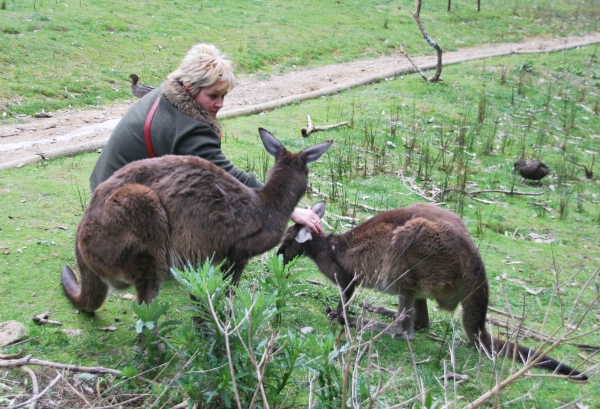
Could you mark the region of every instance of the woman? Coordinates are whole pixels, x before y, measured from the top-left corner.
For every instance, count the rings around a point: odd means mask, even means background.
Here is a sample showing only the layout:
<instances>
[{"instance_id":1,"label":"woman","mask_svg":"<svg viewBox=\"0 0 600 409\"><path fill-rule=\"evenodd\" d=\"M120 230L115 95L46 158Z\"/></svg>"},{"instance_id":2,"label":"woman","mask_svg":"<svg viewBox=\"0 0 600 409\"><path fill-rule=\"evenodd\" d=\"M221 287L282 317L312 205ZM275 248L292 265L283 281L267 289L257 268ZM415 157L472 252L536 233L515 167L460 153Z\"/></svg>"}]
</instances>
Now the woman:
<instances>
[{"instance_id":1,"label":"woman","mask_svg":"<svg viewBox=\"0 0 600 409\"><path fill-rule=\"evenodd\" d=\"M231 63L215 46L208 44L197 44L190 49L176 70L169 74L168 79L157 88L135 103L118 124L98 159L90 178L90 183L92 191L117 170L131 162L142 159L170 154L183 155L195 155L210 161L223 169L247 186L257 188L264 186L252 173L242 171L232 164L221 151L221 128L216 118L218 112L223 106L225 95L236 85ZM318 234L323 232L319 217L312 210L296 208L290 217L294 222L304 225Z\"/></svg>"}]
</instances>

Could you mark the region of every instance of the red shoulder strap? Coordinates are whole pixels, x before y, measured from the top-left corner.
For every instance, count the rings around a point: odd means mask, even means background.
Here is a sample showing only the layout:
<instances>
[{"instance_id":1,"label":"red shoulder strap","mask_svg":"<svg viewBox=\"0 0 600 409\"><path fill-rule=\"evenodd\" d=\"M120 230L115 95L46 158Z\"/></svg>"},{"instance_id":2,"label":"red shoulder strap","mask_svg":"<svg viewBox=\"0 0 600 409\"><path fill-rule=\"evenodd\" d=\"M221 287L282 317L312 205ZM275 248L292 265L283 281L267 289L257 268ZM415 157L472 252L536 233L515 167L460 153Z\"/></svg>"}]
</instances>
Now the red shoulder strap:
<instances>
[{"instance_id":1,"label":"red shoulder strap","mask_svg":"<svg viewBox=\"0 0 600 409\"><path fill-rule=\"evenodd\" d=\"M149 111L145 121L144 128L144 134L147 150L150 158L154 158L156 156L153 147L150 131L150 127L153 117L161 99L161 95L160 94L154 103Z\"/></svg>"}]
</instances>

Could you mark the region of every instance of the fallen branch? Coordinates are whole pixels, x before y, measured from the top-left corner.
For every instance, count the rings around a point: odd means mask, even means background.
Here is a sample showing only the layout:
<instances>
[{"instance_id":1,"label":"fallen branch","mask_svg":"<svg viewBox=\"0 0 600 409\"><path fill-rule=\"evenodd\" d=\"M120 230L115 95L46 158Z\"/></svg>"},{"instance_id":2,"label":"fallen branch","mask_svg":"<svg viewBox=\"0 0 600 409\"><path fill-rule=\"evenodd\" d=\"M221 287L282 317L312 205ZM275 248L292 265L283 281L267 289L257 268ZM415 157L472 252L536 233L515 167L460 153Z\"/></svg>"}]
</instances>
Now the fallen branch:
<instances>
[{"instance_id":1,"label":"fallen branch","mask_svg":"<svg viewBox=\"0 0 600 409\"><path fill-rule=\"evenodd\" d=\"M100 374L103 374L107 373L119 376L123 373L117 370L101 367L85 367L74 365L63 364L35 359L30 355L23 358L14 360L4 360L0 361L0 368L20 367L26 365L34 365L43 366L76 372L80 372Z\"/></svg>"},{"instance_id":2,"label":"fallen branch","mask_svg":"<svg viewBox=\"0 0 600 409\"><path fill-rule=\"evenodd\" d=\"M32 382L32 391L34 396L38 395L39 393L39 387L35 373L28 367L24 366L20 368L29 375ZM35 409L37 401L35 399L30 405L30 409Z\"/></svg>"},{"instance_id":3,"label":"fallen branch","mask_svg":"<svg viewBox=\"0 0 600 409\"><path fill-rule=\"evenodd\" d=\"M486 317L486 321L494 326L506 328L509 332L513 333L520 338L523 337L523 338L528 337L535 339L542 342L555 342L556 339L535 330L531 329L524 328L519 325L515 325L511 324L506 321L488 315ZM516 320L520 317L515 317Z\"/></svg>"},{"instance_id":4,"label":"fallen branch","mask_svg":"<svg viewBox=\"0 0 600 409\"><path fill-rule=\"evenodd\" d=\"M36 315L34 315L33 320L36 324L43 325L45 324L50 325L55 325L60 326L64 325L59 321L49 320L50 312L43 312L43 313Z\"/></svg>"},{"instance_id":5,"label":"fallen branch","mask_svg":"<svg viewBox=\"0 0 600 409\"><path fill-rule=\"evenodd\" d=\"M567 342L567 344L571 345L576 346L583 349L598 350L600 350L600 346L596 345L587 344L575 343Z\"/></svg>"},{"instance_id":6,"label":"fallen branch","mask_svg":"<svg viewBox=\"0 0 600 409\"><path fill-rule=\"evenodd\" d=\"M528 192L514 191L506 190L492 189L482 190L466 191L461 189L455 188L447 188L443 190L443 193L453 191L467 195L471 196L483 193L500 193L508 195L524 195L539 196L545 194L545 192Z\"/></svg>"},{"instance_id":7,"label":"fallen branch","mask_svg":"<svg viewBox=\"0 0 600 409\"><path fill-rule=\"evenodd\" d=\"M481 190L469 191L465 193L469 195L474 195L482 193L500 193L510 195L530 195L537 196L545 194L545 192L523 192L517 191L503 190L493 189L490 189L486 190Z\"/></svg>"},{"instance_id":8,"label":"fallen branch","mask_svg":"<svg viewBox=\"0 0 600 409\"><path fill-rule=\"evenodd\" d=\"M324 285L323 283L316 280L307 279L306 282L310 284L320 286Z\"/></svg>"},{"instance_id":9,"label":"fallen branch","mask_svg":"<svg viewBox=\"0 0 600 409\"><path fill-rule=\"evenodd\" d=\"M531 202L527 202L528 205L536 206L541 207L545 210L549 212L553 211L552 210L551 208L547 206L547 203L541 203Z\"/></svg>"},{"instance_id":10,"label":"fallen branch","mask_svg":"<svg viewBox=\"0 0 600 409\"><path fill-rule=\"evenodd\" d=\"M399 170L395 172L401 179L406 189L431 203L435 203L435 197L437 197L440 193L441 192L437 192L434 196L430 197L426 196L423 192L417 191L418 187L419 186L415 187L415 186L411 181L404 177L403 171ZM407 180L411 185L410 188L407 184Z\"/></svg>"},{"instance_id":11,"label":"fallen branch","mask_svg":"<svg viewBox=\"0 0 600 409\"><path fill-rule=\"evenodd\" d=\"M302 136L305 137L309 136L310 133L315 132L331 129L343 126L349 126L348 121L344 121L336 124L331 125L319 126L314 126L311 119L309 115L307 115L307 126L302 128L301 131Z\"/></svg>"},{"instance_id":12,"label":"fallen branch","mask_svg":"<svg viewBox=\"0 0 600 409\"><path fill-rule=\"evenodd\" d=\"M367 301L364 301L361 306L367 310L368 311L378 314L390 317L396 317L397 315L397 310L391 309L386 307L373 304Z\"/></svg>"},{"instance_id":13,"label":"fallen branch","mask_svg":"<svg viewBox=\"0 0 600 409\"><path fill-rule=\"evenodd\" d=\"M471 199L484 204L504 205L507 205L507 203L499 202L495 201L491 201L483 199L480 199L475 197L469 196L470 198Z\"/></svg>"}]
</instances>

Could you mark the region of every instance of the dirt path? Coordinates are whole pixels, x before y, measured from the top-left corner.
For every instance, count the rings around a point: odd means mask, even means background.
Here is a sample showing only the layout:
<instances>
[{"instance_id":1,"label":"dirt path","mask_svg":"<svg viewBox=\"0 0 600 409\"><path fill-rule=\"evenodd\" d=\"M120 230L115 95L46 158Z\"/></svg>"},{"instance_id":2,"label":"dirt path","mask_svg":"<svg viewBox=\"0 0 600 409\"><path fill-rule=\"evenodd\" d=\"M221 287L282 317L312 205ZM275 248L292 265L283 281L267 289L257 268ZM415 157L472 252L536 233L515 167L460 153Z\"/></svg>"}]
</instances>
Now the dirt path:
<instances>
[{"instance_id":1,"label":"dirt path","mask_svg":"<svg viewBox=\"0 0 600 409\"><path fill-rule=\"evenodd\" d=\"M103 109L81 110L70 110L53 113L51 118L35 119L26 123L0 126L0 170L33 162L43 157L52 157L65 154L97 149L102 147L117 123L134 101L128 103L115 105ZM238 77L238 84L228 96L223 113L267 102L351 83L370 77L383 74L409 66L407 61L402 55L363 60L292 72L262 80L253 75ZM600 43L600 33L595 33L580 37L566 37L551 39L531 39L522 43L500 44L464 49L454 52L444 53L444 62L448 63L462 59L475 59L510 53L536 52L583 44ZM419 66L435 63L435 56L413 58Z\"/></svg>"}]
</instances>

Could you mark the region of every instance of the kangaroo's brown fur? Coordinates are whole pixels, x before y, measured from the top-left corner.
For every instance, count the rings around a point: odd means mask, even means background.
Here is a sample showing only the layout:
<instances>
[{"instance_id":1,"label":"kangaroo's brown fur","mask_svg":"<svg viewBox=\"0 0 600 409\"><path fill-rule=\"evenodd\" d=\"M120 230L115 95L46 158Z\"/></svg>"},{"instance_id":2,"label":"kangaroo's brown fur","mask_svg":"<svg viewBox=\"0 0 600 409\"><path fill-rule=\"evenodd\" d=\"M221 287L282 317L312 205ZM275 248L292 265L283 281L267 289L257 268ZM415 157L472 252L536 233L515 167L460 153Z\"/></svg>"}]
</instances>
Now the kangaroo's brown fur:
<instances>
[{"instance_id":1,"label":"kangaroo's brown fur","mask_svg":"<svg viewBox=\"0 0 600 409\"><path fill-rule=\"evenodd\" d=\"M426 299L435 299L441 309L452 311L461 303L462 307L462 321L465 333L471 343L486 350L512 358L514 349L518 348L516 356L521 362L537 356L534 350L506 341L502 341L489 334L485 326L489 297L489 287L484 264L477 247L471 238L460 217L453 213L428 204L415 204L408 207L382 212L343 234L315 234L298 225L289 228L278 251L287 263L297 256L305 255L311 258L328 278L339 285L342 291L342 297L333 316L344 323L343 305L347 303L357 285L362 285L399 296L398 316L405 316L398 320L391 332L414 338L414 327L430 327ZM581 380L588 379L585 375L549 357L543 357L537 366L575 377ZM313 206L313 210L322 217L325 211L325 202L319 202Z\"/></svg>"},{"instance_id":2,"label":"kangaroo's brown fur","mask_svg":"<svg viewBox=\"0 0 600 409\"><path fill-rule=\"evenodd\" d=\"M327 150L332 141L312 146L297 154L292 154L266 130L258 129L266 150L276 158L264 188L252 190L214 164L198 157L171 155L129 163L96 188L78 226L75 247L76 258L81 277L80 284L69 266L63 266L62 281L65 292L74 305L81 310L91 312L99 308L105 300L110 286L121 288L131 285L135 287L138 303L149 303L158 293L162 281L170 276L170 267L183 268L188 262L197 263L212 257L215 263L225 261L224 268L229 270L236 285L250 257L267 251L277 245L282 237L291 213L306 190L308 170L307 164L316 160Z\"/></svg>"}]
</instances>

